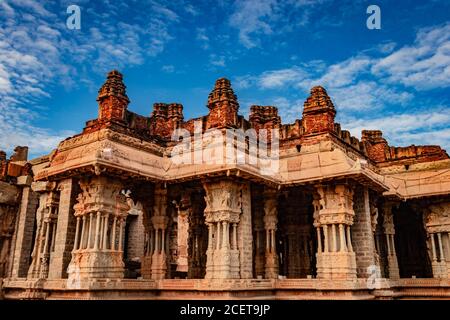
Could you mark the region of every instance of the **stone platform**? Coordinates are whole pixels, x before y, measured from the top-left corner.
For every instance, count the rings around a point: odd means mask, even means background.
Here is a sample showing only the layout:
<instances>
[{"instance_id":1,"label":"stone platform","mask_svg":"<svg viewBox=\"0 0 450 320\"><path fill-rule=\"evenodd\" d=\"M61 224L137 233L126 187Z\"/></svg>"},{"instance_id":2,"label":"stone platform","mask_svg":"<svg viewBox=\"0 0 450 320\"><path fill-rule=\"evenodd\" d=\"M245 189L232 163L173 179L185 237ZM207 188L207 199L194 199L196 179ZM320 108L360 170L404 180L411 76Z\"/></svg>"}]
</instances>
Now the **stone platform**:
<instances>
[{"instance_id":1,"label":"stone platform","mask_svg":"<svg viewBox=\"0 0 450 320\"><path fill-rule=\"evenodd\" d=\"M40 280L12 279L3 281L4 299L93 300L175 300L179 299L196 300L231 300L235 299L254 300L350 300L399 299L450 299L450 279L403 279L395 281L381 278L375 289L368 289L366 279L359 279L350 281L307 279L261 280L256 279L220 280L215 281L200 279L181 280L177 279L153 280L137 280L133 279L111 280L107 279L83 281L75 285L68 283L65 279L53 280Z\"/></svg>"}]
</instances>

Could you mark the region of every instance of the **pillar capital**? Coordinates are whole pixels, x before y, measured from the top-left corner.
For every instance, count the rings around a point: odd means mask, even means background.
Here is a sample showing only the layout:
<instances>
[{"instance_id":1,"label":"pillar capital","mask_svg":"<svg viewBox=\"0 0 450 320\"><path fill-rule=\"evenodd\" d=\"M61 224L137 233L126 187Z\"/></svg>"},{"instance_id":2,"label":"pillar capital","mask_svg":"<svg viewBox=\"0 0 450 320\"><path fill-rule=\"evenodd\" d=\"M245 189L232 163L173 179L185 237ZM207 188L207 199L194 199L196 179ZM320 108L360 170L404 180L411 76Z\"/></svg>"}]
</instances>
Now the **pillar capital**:
<instances>
[{"instance_id":1,"label":"pillar capital","mask_svg":"<svg viewBox=\"0 0 450 320\"><path fill-rule=\"evenodd\" d=\"M328 185L317 185L316 188L319 198L315 200L315 207L318 206L318 217L317 222L322 225L327 224L343 224L352 225L354 216L355 215L353 207L353 196L354 192L352 187L347 184L332 184Z\"/></svg>"},{"instance_id":2,"label":"pillar capital","mask_svg":"<svg viewBox=\"0 0 450 320\"><path fill-rule=\"evenodd\" d=\"M444 202L442 203L432 204L425 208L424 212L425 214L425 226L428 233L439 233L443 232L450 233L450 202Z\"/></svg>"},{"instance_id":3,"label":"pillar capital","mask_svg":"<svg viewBox=\"0 0 450 320\"><path fill-rule=\"evenodd\" d=\"M216 222L227 221L231 223L239 223L241 211L241 184L231 180L220 180L222 181L206 182L202 183L206 192L205 198L206 206L204 213L206 222Z\"/></svg>"},{"instance_id":4,"label":"pillar capital","mask_svg":"<svg viewBox=\"0 0 450 320\"><path fill-rule=\"evenodd\" d=\"M387 201L383 204L383 225L384 233L390 235L391 235L395 234L394 221L394 219L392 209L395 205L395 203Z\"/></svg>"}]
</instances>

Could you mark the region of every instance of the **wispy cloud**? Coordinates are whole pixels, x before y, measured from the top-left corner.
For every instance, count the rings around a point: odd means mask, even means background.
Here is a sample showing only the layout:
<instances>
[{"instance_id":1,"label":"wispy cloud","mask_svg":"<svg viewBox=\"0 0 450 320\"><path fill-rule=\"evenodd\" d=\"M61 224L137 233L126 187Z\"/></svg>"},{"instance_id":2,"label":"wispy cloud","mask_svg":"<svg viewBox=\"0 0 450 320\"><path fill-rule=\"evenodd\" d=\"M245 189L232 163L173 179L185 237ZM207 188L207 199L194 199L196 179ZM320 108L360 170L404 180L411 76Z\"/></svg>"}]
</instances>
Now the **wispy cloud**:
<instances>
[{"instance_id":1,"label":"wispy cloud","mask_svg":"<svg viewBox=\"0 0 450 320\"><path fill-rule=\"evenodd\" d=\"M125 3L112 3L106 0L89 6L87 1L76 1L82 8L81 30L69 30L65 24L65 10L69 1L62 0L60 4L27 0L11 0L0 2L0 64L0 109L1 113L0 132L0 149L11 151L16 144L30 145L32 154L40 154L49 151L71 131L55 131L35 126L36 120L45 117L46 109L43 105L45 99L51 98L53 85L57 83L67 88L75 87L80 83L88 83L93 75L103 74L110 69L142 64L147 56L155 56L161 53L167 44L173 37L170 32L171 26L179 22L179 16L172 10L161 3L152 0L145 8L132 8ZM134 24L122 19L123 11L133 10ZM151 17L147 18L147 12L151 12Z\"/></svg>"},{"instance_id":2,"label":"wispy cloud","mask_svg":"<svg viewBox=\"0 0 450 320\"><path fill-rule=\"evenodd\" d=\"M417 35L415 42L411 45L403 47L380 60L373 66L372 71L381 76L386 76L391 83L401 83L406 86L413 87L418 90L424 90L436 88L445 88L450 86L450 23L441 26L422 29Z\"/></svg>"},{"instance_id":3,"label":"wispy cloud","mask_svg":"<svg viewBox=\"0 0 450 320\"><path fill-rule=\"evenodd\" d=\"M289 122L301 117L301 101L296 94L292 94L293 90L301 90L306 97L310 88L317 85L325 86L338 110L338 120L355 135L360 135L361 129L382 129L393 143L404 144L410 143L423 144L441 144L445 147L450 147L450 105L437 107L435 102L427 112L404 108L416 99L417 91L411 89L424 90L450 87L450 24L419 30L413 45L396 48L397 44L388 42L339 62L331 64L317 60L299 64L286 68L266 71L256 75L249 74L237 77L235 82L239 88L246 89L254 87L272 91L272 98L266 99L277 104L284 120ZM280 91L289 95L284 99L280 99ZM382 113L390 115L381 117Z\"/></svg>"},{"instance_id":4,"label":"wispy cloud","mask_svg":"<svg viewBox=\"0 0 450 320\"><path fill-rule=\"evenodd\" d=\"M203 49L205 49L205 50L209 48L209 44L210 40L208 36L207 37L206 29L204 28L197 28L196 30L197 34L196 36L196 40L200 42Z\"/></svg>"},{"instance_id":5,"label":"wispy cloud","mask_svg":"<svg viewBox=\"0 0 450 320\"><path fill-rule=\"evenodd\" d=\"M168 73L173 73L175 71L175 67L172 65L163 65L161 68L162 71Z\"/></svg>"},{"instance_id":6,"label":"wispy cloud","mask_svg":"<svg viewBox=\"0 0 450 320\"><path fill-rule=\"evenodd\" d=\"M209 61L212 66L217 67L225 67L226 65L226 63L225 56L221 55L211 54L209 57Z\"/></svg>"},{"instance_id":7,"label":"wispy cloud","mask_svg":"<svg viewBox=\"0 0 450 320\"><path fill-rule=\"evenodd\" d=\"M234 2L233 11L229 19L230 26L238 30L238 37L242 45L249 49L260 45L260 36L268 36L274 34L279 34L292 31L299 27L306 26L309 22L309 17L311 8L326 1L327 0L302 0L298 1L294 0L240 0ZM295 19L290 19L294 15Z\"/></svg>"},{"instance_id":8,"label":"wispy cloud","mask_svg":"<svg viewBox=\"0 0 450 320\"><path fill-rule=\"evenodd\" d=\"M379 117L375 117L371 119L359 119L351 116L347 116L342 119L342 124L346 129L350 130L353 135L360 137L362 129L380 129L390 142L397 145L408 145L412 144L421 145L431 143L441 145L449 150L450 144L450 129L448 125L450 122L450 108L446 107L439 107L423 112L410 112L402 114L393 114Z\"/></svg>"}]
</instances>

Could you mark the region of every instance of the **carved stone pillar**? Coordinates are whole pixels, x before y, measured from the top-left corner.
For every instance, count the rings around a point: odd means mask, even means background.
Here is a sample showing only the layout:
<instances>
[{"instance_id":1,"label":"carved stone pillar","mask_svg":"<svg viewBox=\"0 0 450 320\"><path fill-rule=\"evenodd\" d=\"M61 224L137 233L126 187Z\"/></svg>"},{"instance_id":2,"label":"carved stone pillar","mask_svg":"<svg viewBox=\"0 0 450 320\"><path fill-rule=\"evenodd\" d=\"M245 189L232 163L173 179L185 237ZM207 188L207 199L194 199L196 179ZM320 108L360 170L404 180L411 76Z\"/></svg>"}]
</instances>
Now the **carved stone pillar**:
<instances>
[{"instance_id":1,"label":"carved stone pillar","mask_svg":"<svg viewBox=\"0 0 450 320\"><path fill-rule=\"evenodd\" d=\"M264 193L264 214L265 212L264 221L265 233L266 237L265 244L266 242L265 261L265 278L270 279L278 279L279 270L278 257L276 247L276 238L275 238L277 227L277 194L275 190L266 189Z\"/></svg>"},{"instance_id":2,"label":"carved stone pillar","mask_svg":"<svg viewBox=\"0 0 450 320\"><path fill-rule=\"evenodd\" d=\"M167 267L167 232L166 232L169 220L167 213L167 190L161 185L157 185L154 194L154 199L153 216L151 217L154 233L153 254L151 264L151 275L152 279L163 279L166 277Z\"/></svg>"},{"instance_id":3,"label":"carved stone pillar","mask_svg":"<svg viewBox=\"0 0 450 320\"><path fill-rule=\"evenodd\" d=\"M206 192L205 201L206 201L205 216L205 220L209 228L209 237L207 253L207 263L206 278L210 279L245 278L251 278L252 274L252 239L250 197L250 192L248 185L229 180L223 180L212 182L205 182L203 185Z\"/></svg>"},{"instance_id":4,"label":"carved stone pillar","mask_svg":"<svg viewBox=\"0 0 450 320\"><path fill-rule=\"evenodd\" d=\"M425 211L425 225L431 246L432 250L431 254L433 277L438 278L450 278L450 222L450 201L431 205Z\"/></svg>"},{"instance_id":5,"label":"carved stone pillar","mask_svg":"<svg viewBox=\"0 0 450 320\"><path fill-rule=\"evenodd\" d=\"M177 229L177 265L176 272L188 272L188 251L189 229L189 222L192 211L190 197L190 192L186 192L182 194L180 203L177 206L178 211L177 222ZM192 252L195 253L195 251Z\"/></svg>"},{"instance_id":6,"label":"carved stone pillar","mask_svg":"<svg viewBox=\"0 0 450 320\"><path fill-rule=\"evenodd\" d=\"M12 262L11 278L26 278L29 269L30 255L33 249L32 245L33 241L33 230L36 220L36 213L38 205L38 194L33 191L31 187L31 176L28 182L23 188L17 220L18 218L18 221L14 236L15 240L11 258Z\"/></svg>"},{"instance_id":7,"label":"carved stone pillar","mask_svg":"<svg viewBox=\"0 0 450 320\"><path fill-rule=\"evenodd\" d=\"M31 255L32 259L28 272L28 278L47 278L49 269L50 256L54 248L55 243L59 201L59 193L56 189L56 183L52 182L36 182L32 184L32 189L40 194L39 201L39 206L36 215L36 233L33 251Z\"/></svg>"},{"instance_id":8,"label":"carved stone pillar","mask_svg":"<svg viewBox=\"0 0 450 320\"><path fill-rule=\"evenodd\" d=\"M50 262L48 278L55 279L67 278L67 268L71 258L71 253L73 249L75 228L76 223L73 211L74 202L78 191L77 184L70 178L67 179L63 180L58 183L59 199L58 217L57 221L55 238L53 240L55 244L53 253Z\"/></svg>"},{"instance_id":9,"label":"carved stone pillar","mask_svg":"<svg viewBox=\"0 0 450 320\"><path fill-rule=\"evenodd\" d=\"M337 184L335 185L320 185L316 187L318 195L314 201L315 215L315 219L314 226L316 227L318 239L317 266L317 277L324 279L352 279L356 278L356 261L350 236L350 228L353 223L353 219L355 214L353 208L353 191L351 187L345 184Z\"/></svg>"},{"instance_id":10,"label":"carved stone pillar","mask_svg":"<svg viewBox=\"0 0 450 320\"><path fill-rule=\"evenodd\" d=\"M11 263L13 262L14 240L15 240L13 236L17 221L20 222L18 218L19 214L18 210L19 204L20 188L4 182L0 181L0 283L3 277L9 277L10 275ZM1 291L1 284L0 289ZM1 299L1 292L0 297Z\"/></svg>"},{"instance_id":11,"label":"carved stone pillar","mask_svg":"<svg viewBox=\"0 0 450 320\"><path fill-rule=\"evenodd\" d=\"M151 279L152 258L155 248L154 244L155 242L155 231L152 224L151 217L153 212L154 196L154 190L152 185L148 184L138 185L134 187L131 193L133 200L137 201L142 204L142 209L143 213L142 217L142 221L144 228L144 254L141 258L141 274L144 279Z\"/></svg>"},{"instance_id":12,"label":"carved stone pillar","mask_svg":"<svg viewBox=\"0 0 450 320\"><path fill-rule=\"evenodd\" d=\"M123 278L124 274L123 249L124 243L126 217L130 209L125 196L121 193L123 186L120 181L107 177L98 176L84 179L79 182L81 190L74 206L76 226L74 245L71 261L68 268L69 284L73 284L82 279L99 278Z\"/></svg>"},{"instance_id":13,"label":"carved stone pillar","mask_svg":"<svg viewBox=\"0 0 450 320\"><path fill-rule=\"evenodd\" d=\"M266 233L264 223L264 198L263 187L259 186L252 186L252 220L253 224L254 252L254 272L256 278L265 278L265 265L266 237Z\"/></svg>"},{"instance_id":14,"label":"carved stone pillar","mask_svg":"<svg viewBox=\"0 0 450 320\"><path fill-rule=\"evenodd\" d=\"M383 209L384 213L383 220L383 226L384 232L386 239L387 253L387 257L389 272L389 277L392 279L400 279L399 272L398 261L395 248L395 243L394 238L395 234L394 221L392 210L393 204L389 202L385 202Z\"/></svg>"}]
</instances>

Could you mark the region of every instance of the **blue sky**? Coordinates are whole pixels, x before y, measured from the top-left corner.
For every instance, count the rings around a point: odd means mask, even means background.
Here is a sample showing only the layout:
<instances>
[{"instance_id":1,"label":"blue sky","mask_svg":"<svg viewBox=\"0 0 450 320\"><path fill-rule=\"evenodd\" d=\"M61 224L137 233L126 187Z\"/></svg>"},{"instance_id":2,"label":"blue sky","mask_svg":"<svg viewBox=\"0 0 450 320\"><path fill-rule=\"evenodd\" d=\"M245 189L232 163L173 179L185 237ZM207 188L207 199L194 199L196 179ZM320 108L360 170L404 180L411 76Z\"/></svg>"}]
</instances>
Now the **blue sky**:
<instances>
[{"instance_id":1,"label":"blue sky","mask_svg":"<svg viewBox=\"0 0 450 320\"><path fill-rule=\"evenodd\" d=\"M381 129L392 145L439 144L450 151L450 1L361 1L303 0L191 1L183 0L161 1L82 1L70 0L54 1L2 0L0 4L0 149L10 152L15 145L28 145L32 156L46 154L61 140L82 130L86 120L97 117L96 94L108 71L117 68L123 73L131 102L129 110L149 116L154 102L181 102L184 106L185 119L208 113L205 103L216 78L225 76L230 79L240 102L240 113L247 115L250 104L277 105L284 123L300 118L303 104L311 87L318 84L326 88L338 110L337 121L359 138L361 129ZM376 3L381 9L381 30L370 30L366 27L367 7ZM81 7L81 30L68 30L66 9L71 3Z\"/></svg>"}]
</instances>

